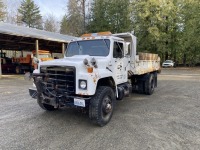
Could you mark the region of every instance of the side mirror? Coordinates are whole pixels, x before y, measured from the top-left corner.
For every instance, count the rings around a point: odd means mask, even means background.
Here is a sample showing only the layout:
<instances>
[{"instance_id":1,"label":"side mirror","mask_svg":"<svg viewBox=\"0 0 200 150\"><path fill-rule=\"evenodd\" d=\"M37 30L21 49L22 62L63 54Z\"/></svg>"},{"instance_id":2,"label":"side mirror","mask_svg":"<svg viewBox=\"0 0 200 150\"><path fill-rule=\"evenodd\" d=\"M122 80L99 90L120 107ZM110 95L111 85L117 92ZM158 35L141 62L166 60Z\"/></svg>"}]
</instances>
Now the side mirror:
<instances>
[{"instance_id":1,"label":"side mirror","mask_svg":"<svg viewBox=\"0 0 200 150\"><path fill-rule=\"evenodd\" d=\"M125 45L125 55L129 54L129 50L130 42L126 42Z\"/></svg>"}]
</instances>

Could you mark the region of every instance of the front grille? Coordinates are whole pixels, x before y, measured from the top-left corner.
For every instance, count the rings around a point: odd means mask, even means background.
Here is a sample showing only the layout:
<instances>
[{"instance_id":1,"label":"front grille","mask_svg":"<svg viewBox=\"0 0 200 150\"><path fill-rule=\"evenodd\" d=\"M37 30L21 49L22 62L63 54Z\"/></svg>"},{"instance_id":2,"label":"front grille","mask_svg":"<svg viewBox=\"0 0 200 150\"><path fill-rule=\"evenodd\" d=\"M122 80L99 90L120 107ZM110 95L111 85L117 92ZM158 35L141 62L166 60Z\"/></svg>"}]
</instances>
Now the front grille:
<instances>
[{"instance_id":1,"label":"front grille","mask_svg":"<svg viewBox=\"0 0 200 150\"><path fill-rule=\"evenodd\" d=\"M62 94L66 93L71 94L69 95L75 94L75 75L75 67L68 67L70 66L64 67L52 66L50 67L41 67L41 73L44 73L46 77L44 79L44 83L49 91L56 91L56 93L60 93Z\"/></svg>"}]
</instances>

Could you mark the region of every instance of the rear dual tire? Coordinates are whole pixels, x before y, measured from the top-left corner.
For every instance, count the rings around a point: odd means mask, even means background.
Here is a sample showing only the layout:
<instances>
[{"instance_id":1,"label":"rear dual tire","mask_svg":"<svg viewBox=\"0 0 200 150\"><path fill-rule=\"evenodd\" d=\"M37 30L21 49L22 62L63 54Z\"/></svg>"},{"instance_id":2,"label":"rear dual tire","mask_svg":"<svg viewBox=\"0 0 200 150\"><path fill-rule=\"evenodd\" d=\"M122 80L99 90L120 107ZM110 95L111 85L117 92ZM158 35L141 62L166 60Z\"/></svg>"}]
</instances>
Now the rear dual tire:
<instances>
[{"instance_id":1,"label":"rear dual tire","mask_svg":"<svg viewBox=\"0 0 200 150\"><path fill-rule=\"evenodd\" d=\"M148 77L146 81L145 82L145 94L150 95L152 95L154 91L155 87L155 78L154 74L151 73Z\"/></svg>"},{"instance_id":2,"label":"rear dual tire","mask_svg":"<svg viewBox=\"0 0 200 150\"><path fill-rule=\"evenodd\" d=\"M151 74L147 74L145 75L137 81L136 86L137 84L137 89L138 93L143 94L152 95L156 86L157 81L157 77L156 73L149 73Z\"/></svg>"}]
</instances>

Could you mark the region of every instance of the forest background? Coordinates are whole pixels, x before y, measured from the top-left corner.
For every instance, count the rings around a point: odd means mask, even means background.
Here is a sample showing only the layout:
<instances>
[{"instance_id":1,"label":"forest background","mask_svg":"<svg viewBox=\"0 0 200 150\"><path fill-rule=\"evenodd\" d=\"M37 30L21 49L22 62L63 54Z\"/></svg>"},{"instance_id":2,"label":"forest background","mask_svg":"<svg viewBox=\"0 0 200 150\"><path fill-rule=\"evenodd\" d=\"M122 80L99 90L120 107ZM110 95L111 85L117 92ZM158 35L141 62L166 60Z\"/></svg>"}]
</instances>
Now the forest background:
<instances>
[{"instance_id":1,"label":"forest background","mask_svg":"<svg viewBox=\"0 0 200 150\"><path fill-rule=\"evenodd\" d=\"M40 7L32 0L21 0L20 4L16 5L9 9L9 3L5 3L5 0L0 0L0 20L7 23L15 24L19 26L25 26L53 32L75 36L79 36L85 33L105 31L111 31L112 33L129 32L134 31L137 38L137 50L141 52L147 52L156 53L160 56L162 61L169 59L174 61L181 66L196 66L200 65L200 0L66 0L66 4L61 9L66 14L58 18L53 12L44 16L41 14Z\"/></svg>"}]
</instances>

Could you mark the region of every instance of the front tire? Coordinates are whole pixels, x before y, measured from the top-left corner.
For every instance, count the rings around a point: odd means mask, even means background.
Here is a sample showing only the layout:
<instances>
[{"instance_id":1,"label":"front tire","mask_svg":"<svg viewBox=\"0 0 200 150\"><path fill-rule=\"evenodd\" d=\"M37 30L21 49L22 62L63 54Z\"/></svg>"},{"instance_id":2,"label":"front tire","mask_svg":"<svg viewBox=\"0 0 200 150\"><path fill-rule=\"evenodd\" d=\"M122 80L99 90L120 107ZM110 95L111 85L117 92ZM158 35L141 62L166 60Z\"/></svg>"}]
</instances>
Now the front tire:
<instances>
[{"instance_id":1,"label":"front tire","mask_svg":"<svg viewBox=\"0 0 200 150\"><path fill-rule=\"evenodd\" d=\"M102 126L106 125L110 120L112 116L114 108L115 100L115 95L113 89L111 87L103 86L99 86L97 89L96 93L92 99L91 98L89 109L89 117L93 123L98 124L96 125Z\"/></svg>"}]
</instances>

